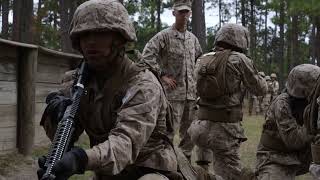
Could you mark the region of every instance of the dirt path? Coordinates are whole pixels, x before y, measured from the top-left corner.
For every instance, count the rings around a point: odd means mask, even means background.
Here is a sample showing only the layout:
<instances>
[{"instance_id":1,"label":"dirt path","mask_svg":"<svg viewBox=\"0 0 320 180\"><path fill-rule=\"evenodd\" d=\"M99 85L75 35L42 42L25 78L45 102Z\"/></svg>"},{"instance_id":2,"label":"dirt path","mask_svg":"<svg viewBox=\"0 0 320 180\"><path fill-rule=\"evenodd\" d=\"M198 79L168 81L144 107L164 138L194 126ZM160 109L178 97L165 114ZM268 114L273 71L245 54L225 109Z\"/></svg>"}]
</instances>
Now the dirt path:
<instances>
[{"instance_id":1,"label":"dirt path","mask_svg":"<svg viewBox=\"0 0 320 180\"><path fill-rule=\"evenodd\" d=\"M15 159L9 157L9 161L0 161L1 166L2 174L0 172L0 180L37 180L37 176L36 172L38 168L37 161L37 160L30 157L31 158L23 158L16 156Z\"/></svg>"}]
</instances>

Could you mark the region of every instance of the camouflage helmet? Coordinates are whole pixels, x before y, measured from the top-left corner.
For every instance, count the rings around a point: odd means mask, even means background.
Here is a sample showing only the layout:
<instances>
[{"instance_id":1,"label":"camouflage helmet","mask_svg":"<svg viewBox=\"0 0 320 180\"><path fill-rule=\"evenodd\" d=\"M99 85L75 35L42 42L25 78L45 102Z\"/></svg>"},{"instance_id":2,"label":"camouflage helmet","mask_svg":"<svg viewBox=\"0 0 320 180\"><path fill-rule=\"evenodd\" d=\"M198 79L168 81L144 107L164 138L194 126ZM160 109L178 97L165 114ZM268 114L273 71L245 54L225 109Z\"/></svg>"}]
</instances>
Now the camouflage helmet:
<instances>
[{"instance_id":1,"label":"camouflage helmet","mask_svg":"<svg viewBox=\"0 0 320 180\"><path fill-rule=\"evenodd\" d=\"M257 73L259 74L259 75L263 77L265 77L265 73L261 71Z\"/></svg>"},{"instance_id":2,"label":"camouflage helmet","mask_svg":"<svg viewBox=\"0 0 320 180\"><path fill-rule=\"evenodd\" d=\"M295 67L290 71L286 85L287 90L288 94L294 97L299 98L307 98L311 92L313 88L320 73L320 68L317 66L309 64L302 64Z\"/></svg>"},{"instance_id":3,"label":"camouflage helmet","mask_svg":"<svg viewBox=\"0 0 320 180\"><path fill-rule=\"evenodd\" d=\"M147 174L139 178L138 180L169 180L168 178L161 174L154 173L151 173Z\"/></svg>"},{"instance_id":4,"label":"camouflage helmet","mask_svg":"<svg viewBox=\"0 0 320 180\"><path fill-rule=\"evenodd\" d=\"M277 78L277 75L274 73L273 73L269 76L272 78Z\"/></svg>"},{"instance_id":5,"label":"camouflage helmet","mask_svg":"<svg viewBox=\"0 0 320 180\"><path fill-rule=\"evenodd\" d=\"M121 3L117 0L91 0L85 2L78 7L75 12L70 26L69 32L72 43L74 49L80 50L79 43L79 34L90 31L95 31L99 32L104 31L114 31L118 32L128 41L136 41L136 35L135 30L133 25L129 19L129 16L127 11Z\"/></svg>"},{"instance_id":6,"label":"camouflage helmet","mask_svg":"<svg viewBox=\"0 0 320 180\"><path fill-rule=\"evenodd\" d=\"M247 50L249 48L250 40L249 33L248 29L240 25L231 23L230 23L223 25L217 33L215 39L215 45L219 42L223 42L241 49L243 50Z\"/></svg>"},{"instance_id":7,"label":"camouflage helmet","mask_svg":"<svg viewBox=\"0 0 320 180\"><path fill-rule=\"evenodd\" d=\"M271 81L271 80L270 76L265 76L265 80L267 81Z\"/></svg>"}]
</instances>

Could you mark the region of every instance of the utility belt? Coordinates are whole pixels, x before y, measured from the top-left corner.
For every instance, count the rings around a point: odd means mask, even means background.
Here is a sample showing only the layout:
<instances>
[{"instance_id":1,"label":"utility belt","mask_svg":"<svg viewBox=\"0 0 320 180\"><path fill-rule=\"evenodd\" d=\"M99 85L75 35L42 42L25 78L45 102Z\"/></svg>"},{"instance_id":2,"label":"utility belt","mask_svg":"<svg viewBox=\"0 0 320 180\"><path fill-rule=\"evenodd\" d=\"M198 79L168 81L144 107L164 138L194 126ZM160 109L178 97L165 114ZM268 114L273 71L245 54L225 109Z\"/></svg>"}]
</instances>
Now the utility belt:
<instances>
[{"instance_id":1,"label":"utility belt","mask_svg":"<svg viewBox=\"0 0 320 180\"><path fill-rule=\"evenodd\" d=\"M261 135L260 142L263 146L269 149L270 149L281 152L290 152L290 151L285 144L280 138L281 137L276 137L275 132L268 130L266 130L264 129Z\"/></svg>"},{"instance_id":2,"label":"utility belt","mask_svg":"<svg viewBox=\"0 0 320 180\"><path fill-rule=\"evenodd\" d=\"M198 117L199 120L208 120L214 122L234 123L236 123L242 121L242 117L243 115L241 106L236 106L234 107L225 108L219 109L215 109L204 107L200 107Z\"/></svg>"}]
</instances>

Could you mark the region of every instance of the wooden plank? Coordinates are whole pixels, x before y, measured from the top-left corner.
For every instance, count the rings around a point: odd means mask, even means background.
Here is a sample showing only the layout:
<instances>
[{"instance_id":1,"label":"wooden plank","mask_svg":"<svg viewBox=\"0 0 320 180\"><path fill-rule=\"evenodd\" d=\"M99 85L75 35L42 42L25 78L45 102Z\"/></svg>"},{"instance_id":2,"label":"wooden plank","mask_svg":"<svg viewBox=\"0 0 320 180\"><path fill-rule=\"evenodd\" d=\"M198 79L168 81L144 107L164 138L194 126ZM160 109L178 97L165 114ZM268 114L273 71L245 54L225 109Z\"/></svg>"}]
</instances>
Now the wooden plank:
<instances>
[{"instance_id":1,"label":"wooden plank","mask_svg":"<svg viewBox=\"0 0 320 180\"><path fill-rule=\"evenodd\" d=\"M79 61L75 61L68 58L59 57L51 56L47 54L44 54L40 53L39 56L39 63L51 65L55 65L64 66L69 68L74 64L78 62Z\"/></svg>"},{"instance_id":2,"label":"wooden plank","mask_svg":"<svg viewBox=\"0 0 320 180\"><path fill-rule=\"evenodd\" d=\"M8 127L12 127L17 125L17 109L16 105L0 105L0 118L1 116L0 126L1 128Z\"/></svg>"},{"instance_id":3,"label":"wooden plank","mask_svg":"<svg viewBox=\"0 0 320 180\"><path fill-rule=\"evenodd\" d=\"M10 127L0 128L0 152L3 151L14 150L16 147L16 127L14 126L15 127Z\"/></svg>"},{"instance_id":4,"label":"wooden plank","mask_svg":"<svg viewBox=\"0 0 320 180\"><path fill-rule=\"evenodd\" d=\"M59 51L57 51L50 49L40 46L39 47L39 52L45 54L47 54L52 56L61 57L68 58L74 60L82 59L83 57L82 55L76 54L67 53Z\"/></svg>"},{"instance_id":5,"label":"wooden plank","mask_svg":"<svg viewBox=\"0 0 320 180\"><path fill-rule=\"evenodd\" d=\"M40 126L40 122L41 118L46 106L46 103L36 103L35 123L35 140L34 142L36 146L47 144L50 142L49 138L47 137L45 132L42 126Z\"/></svg>"},{"instance_id":6,"label":"wooden plank","mask_svg":"<svg viewBox=\"0 0 320 180\"><path fill-rule=\"evenodd\" d=\"M18 117L17 132L18 130L17 137L17 145L19 152L25 155L31 155L33 143L34 143L34 125L35 103L35 78L37 70L37 65L38 49L27 49L23 48L25 49L20 49L19 53L18 70L19 70L18 77L19 80L18 85L18 91L17 89L19 99L18 100Z\"/></svg>"},{"instance_id":7,"label":"wooden plank","mask_svg":"<svg viewBox=\"0 0 320 180\"><path fill-rule=\"evenodd\" d=\"M13 105L17 104L17 93L16 82L0 81L0 105Z\"/></svg>"},{"instance_id":8,"label":"wooden plank","mask_svg":"<svg viewBox=\"0 0 320 180\"><path fill-rule=\"evenodd\" d=\"M36 83L36 103L44 103L47 96L50 92L54 92L60 90L62 86L59 84L40 83Z\"/></svg>"},{"instance_id":9,"label":"wooden plank","mask_svg":"<svg viewBox=\"0 0 320 180\"><path fill-rule=\"evenodd\" d=\"M2 45L17 47L33 48L38 48L38 46L30 44L23 43L19 42L13 41L2 39L0 37L0 44Z\"/></svg>"},{"instance_id":10,"label":"wooden plank","mask_svg":"<svg viewBox=\"0 0 320 180\"><path fill-rule=\"evenodd\" d=\"M38 63L37 71L36 82L47 83L53 83L60 84L64 75L64 73L70 69L69 67L64 66L50 65L46 64Z\"/></svg>"},{"instance_id":11,"label":"wooden plank","mask_svg":"<svg viewBox=\"0 0 320 180\"><path fill-rule=\"evenodd\" d=\"M0 43L0 57L10 57L16 59L17 57L17 47L15 47L5 44Z\"/></svg>"},{"instance_id":12,"label":"wooden plank","mask_svg":"<svg viewBox=\"0 0 320 180\"><path fill-rule=\"evenodd\" d=\"M0 81L16 81L16 68L17 70L16 63L16 59L10 58L1 58L0 56Z\"/></svg>"}]
</instances>

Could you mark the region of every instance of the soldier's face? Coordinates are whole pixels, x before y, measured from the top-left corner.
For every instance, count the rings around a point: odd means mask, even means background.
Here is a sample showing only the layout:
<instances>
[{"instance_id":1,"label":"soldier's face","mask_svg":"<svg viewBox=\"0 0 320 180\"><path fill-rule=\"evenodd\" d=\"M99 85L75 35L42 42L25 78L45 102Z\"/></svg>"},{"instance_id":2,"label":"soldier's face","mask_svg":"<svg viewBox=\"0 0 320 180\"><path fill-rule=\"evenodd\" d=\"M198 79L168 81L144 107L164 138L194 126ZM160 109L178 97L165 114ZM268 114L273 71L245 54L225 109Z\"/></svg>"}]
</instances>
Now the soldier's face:
<instances>
[{"instance_id":1,"label":"soldier's face","mask_svg":"<svg viewBox=\"0 0 320 180\"><path fill-rule=\"evenodd\" d=\"M173 15L174 15L176 20L176 24L185 25L186 25L191 15L191 11L187 10L175 10L173 11Z\"/></svg>"},{"instance_id":2,"label":"soldier's face","mask_svg":"<svg viewBox=\"0 0 320 180\"><path fill-rule=\"evenodd\" d=\"M97 71L102 71L108 69L108 68L115 58L115 57L111 55L114 54L112 50L120 48L122 48L124 44L124 41L118 33L111 31L107 32L87 32L80 35L80 46L83 54L90 68Z\"/></svg>"}]
</instances>

